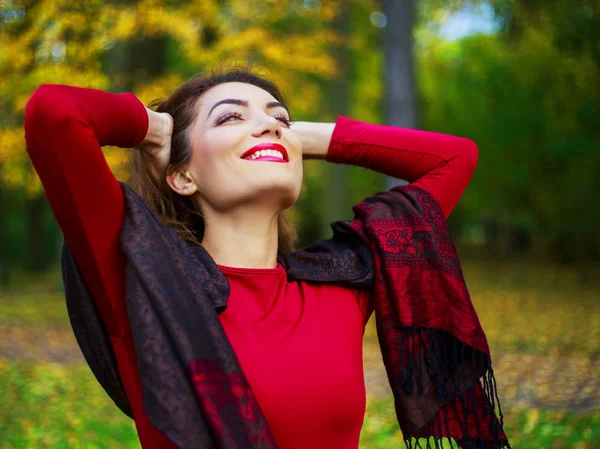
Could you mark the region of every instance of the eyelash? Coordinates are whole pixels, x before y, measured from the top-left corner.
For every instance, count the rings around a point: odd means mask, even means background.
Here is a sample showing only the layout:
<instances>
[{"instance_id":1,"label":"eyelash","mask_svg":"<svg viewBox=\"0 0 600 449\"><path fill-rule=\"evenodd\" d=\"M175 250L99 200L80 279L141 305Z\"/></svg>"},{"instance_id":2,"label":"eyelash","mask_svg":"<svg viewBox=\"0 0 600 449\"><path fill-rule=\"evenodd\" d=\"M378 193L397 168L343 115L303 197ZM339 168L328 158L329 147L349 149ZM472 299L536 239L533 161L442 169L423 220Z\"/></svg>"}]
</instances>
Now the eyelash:
<instances>
[{"instance_id":1,"label":"eyelash","mask_svg":"<svg viewBox=\"0 0 600 449\"><path fill-rule=\"evenodd\" d=\"M216 126L226 122L228 119L233 117L238 118L238 119L242 117L242 114L237 112L232 112L225 114L217 119L215 122ZM284 115L280 114L280 115L273 116L279 120L283 123L288 127L290 127L292 123L293 122Z\"/></svg>"}]
</instances>

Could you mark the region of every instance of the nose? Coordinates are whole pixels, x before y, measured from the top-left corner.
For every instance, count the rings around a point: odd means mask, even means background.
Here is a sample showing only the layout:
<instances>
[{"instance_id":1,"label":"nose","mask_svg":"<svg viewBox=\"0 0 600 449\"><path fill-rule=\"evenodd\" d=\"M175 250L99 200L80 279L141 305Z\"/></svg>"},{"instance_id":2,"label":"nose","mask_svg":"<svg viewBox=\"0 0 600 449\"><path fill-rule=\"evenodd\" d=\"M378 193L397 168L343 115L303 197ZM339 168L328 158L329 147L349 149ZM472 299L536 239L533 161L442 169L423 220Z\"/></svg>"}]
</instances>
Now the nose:
<instances>
[{"instance_id":1,"label":"nose","mask_svg":"<svg viewBox=\"0 0 600 449\"><path fill-rule=\"evenodd\" d=\"M280 138L282 133L281 128L281 122L277 119L267 114L263 114L265 115L259 119L254 132L252 133L256 137L260 137L266 134L270 134Z\"/></svg>"}]
</instances>

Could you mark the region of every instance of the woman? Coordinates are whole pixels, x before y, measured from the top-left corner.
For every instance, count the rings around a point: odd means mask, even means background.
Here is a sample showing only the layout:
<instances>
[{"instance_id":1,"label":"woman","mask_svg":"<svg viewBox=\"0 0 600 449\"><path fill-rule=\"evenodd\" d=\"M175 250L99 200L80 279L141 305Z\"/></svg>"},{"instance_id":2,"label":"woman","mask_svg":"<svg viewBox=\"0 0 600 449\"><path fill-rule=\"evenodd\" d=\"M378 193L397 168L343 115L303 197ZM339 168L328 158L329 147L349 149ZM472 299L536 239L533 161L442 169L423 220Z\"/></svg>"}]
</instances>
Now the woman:
<instances>
[{"instance_id":1,"label":"woman","mask_svg":"<svg viewBox=\"0 0 600 449\"><path fill-rule=\"evenodd\" d=\"M130 324L126 302L127 257L119 240L128 210L124 192L108 167L100 147L106 144L132 149L133 171L138 191L160 220L182 239L205 250L226 279L230 290L226 309L217 316L279 448L357 448L365 409L365 394L362 361L362 339L364 327L374 308L370 290L303 281L289 282L281 257L292 251L293 235L281 213L296 202L302 185L302 160L313 158L365 167L412 183L435 198L447 218L473 175L479 153L471 140L439 134L368 124L341 117L334 123L293 122L278 90L271 82L244 70L234 70L206 77L196 76L185 82L166 100L152 103L156 111L146 107L130 93L118 94L62 85L39 86L26 107L25 129L28 153L38 173L60 227L97 306L108 334L143 448L177 448L165 425L150 419L137 358L142 357Z\"/></svg>"}]
</instances>

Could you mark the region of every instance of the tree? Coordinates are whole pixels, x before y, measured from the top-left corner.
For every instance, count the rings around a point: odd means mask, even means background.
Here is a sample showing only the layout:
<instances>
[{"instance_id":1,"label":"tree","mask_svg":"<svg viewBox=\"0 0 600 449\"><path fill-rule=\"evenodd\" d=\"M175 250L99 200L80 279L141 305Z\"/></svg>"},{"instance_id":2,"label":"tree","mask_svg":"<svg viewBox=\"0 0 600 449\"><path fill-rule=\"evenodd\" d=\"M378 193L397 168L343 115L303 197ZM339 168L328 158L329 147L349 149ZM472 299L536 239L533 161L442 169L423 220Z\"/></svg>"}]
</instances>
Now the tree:
<instances>
[{"instance_id":1,"label":"tree","mask_svg":"<svg viewBox=\"0 0 600 449\"><path fill-rule=\"evenodd\" d=\"M383 44L385 59L386 122L388 125L413 129L417 127L416 87L413 58L413 29L415 13L415 0L383 0L384 11L387 21L383 34ZM388 188L401 184L406 184L405 179L401 182L393 178L388 178Z\"/></svg>"},{"instance_id":2,"label":"tree","mask_svg":"<svg viewBox=\"0 0 600 449\"><path fill-rule=\"evenodd\" d=\"M351 53L349 45L351 29L351 13L352 3L339 11L333 23L333 28L338 36L338 43L333 46L332 52L335 56L338 73L336 77L328 82L329 86L324 96L328 103L326 112L333 121L338 115L348 115L349 107L349 92L351 84ZM348 167L340 164L328 164L324 169L327 181L324 194L324 200L322 204L322 235L328 237L331 232L330 223L347 217L350 205L349 184L349 174Z\"/></svg>"},{"instance_id":3,"label":"tree","mask_svg":"<svg viewBox=\"0 0 600 449\"><path fill-rule=\"evenodd\" d=\"M41 185L27 158L23 136L23 113L26 102L36 88L43 83L60 83L119 92L130 89L145 104L156 98L164 97L189 76L227 60L240 63L253 62L269 67L268 75L277 80L284 90L293 93L288 104L296 114L307 119L317 119L314 109L315 83L331 79L335 72L335 61L330 52L330 45L337 40L329 27L340 3L328 2L317 9L306 8L296 0L283 0L275 3L240 0L208 0L189 2L164 2L153 0L110 2L53 0L11 2L0 14L0 103L2 113L0 120L0 186L11 195L28 196L31 239L23 234L9 236L11 240L20 239L23 248L27 242L45 241L49 234L32 218L43 213ZM109 164L119 179L128 181L127 152L117 148L105 147L104 151ZM30 260L44 260L33 253L29 247ZM2 251L8 259L21 260L13 251L11 256ZM0 218L5 224L10 218L5 215ZM0 237L4 243L9 237L5 234ZM17 220L26 221L23 214Z\"/></svg>"},{"instance_id":4,"label":"tree","mask_svg":"<svg viewBox=\"0 0 600 449\"><path fill-rule=\"evenodd\" d=\"M597 126L600 98L597 88L600 83L600 72L594 40L593 21L599 16L589 9L591 2L555 2L550 5L534 2L503 2L507 9L497 9L502 27L498 34L469 36L455 42L447 42L429 34L419 57L421 95L423 99L423 121L428 128L473 138L480 148L478 166L470 185L468 197L461 200L460 207L467 211L472 223L486 224L489 241L497 246L496 256L527 248L528 240L537 255L558 261L584 263L600 259L600 239L596 231L600 216L595 199L600 193L600 186L595 175L600 169L600 132ZM578 30L563 24L564 16L571 17ZM500 2L492 2L497 8Z\"/></svg>"}]
</instances>

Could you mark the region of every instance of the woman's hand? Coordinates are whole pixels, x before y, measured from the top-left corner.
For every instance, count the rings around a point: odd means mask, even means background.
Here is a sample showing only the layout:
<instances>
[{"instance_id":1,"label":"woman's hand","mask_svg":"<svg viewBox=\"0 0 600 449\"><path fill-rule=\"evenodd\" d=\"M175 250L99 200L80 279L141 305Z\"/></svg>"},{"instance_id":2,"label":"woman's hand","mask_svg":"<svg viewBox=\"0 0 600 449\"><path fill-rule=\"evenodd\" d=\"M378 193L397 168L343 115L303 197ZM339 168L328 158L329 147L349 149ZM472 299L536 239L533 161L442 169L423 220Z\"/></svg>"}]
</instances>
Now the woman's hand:
<instances>
[{"instance_id":1,"label":"woman's hand","mask_svg":"<svg viewBox=\"0 0 600 449\"><path fill-rule=\"evenodd\" d=\"M133 148L150 154L153 157L157 165L157 169L163 174L170 163L171 141L173 130L173 117L167 113L158 113L146 107L149 123L147 133L143 141Z\"/></svg>"},{"instance_id":2,"label":"woman's hand","mask_svg":"<svg viewBox=\"0 0 600 449\"><path fill-rule=\"evenodd\" d=\"M290 129L297 133L301 141L303 148L303 159L325 159L331 140L334 128L335 128L335 123L300 122L294 122Z\"/></svg>"}]
</instances>

